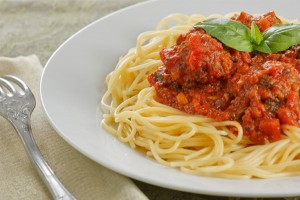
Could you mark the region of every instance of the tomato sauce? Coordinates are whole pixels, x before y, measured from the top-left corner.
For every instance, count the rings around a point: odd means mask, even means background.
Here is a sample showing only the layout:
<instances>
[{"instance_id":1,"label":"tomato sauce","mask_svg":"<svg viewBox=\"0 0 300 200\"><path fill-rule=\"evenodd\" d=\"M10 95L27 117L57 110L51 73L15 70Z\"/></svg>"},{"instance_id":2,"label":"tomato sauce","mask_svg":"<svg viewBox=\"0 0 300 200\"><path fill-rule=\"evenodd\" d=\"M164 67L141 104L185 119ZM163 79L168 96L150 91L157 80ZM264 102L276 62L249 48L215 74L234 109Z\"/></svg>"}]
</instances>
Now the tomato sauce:
<instances>
[{"instance_id":1,"label":"tomato sauce","mask_svg":"<svg viewBox=\"0 0 300 200\"><path fill-rule=\"evenodd\" d=\"M246 13L247 12L242 12L238 15L233 16L231 19L234 20L239 21L250 28L251 27L251 23L254 21L259 28L261 32L265 31L268 28L275 24L279 24L283 23L281 21L276 15L274 11L271 11L261 16L257 16L255 17Z\"/></svg>"},{"instance_id":2,"label":"tomato sauce","mask_svg":"<svg viewBox=\"0 0 300 200\"><path fill-rule=\"evenodd\" d=\"M235 120L241 123L245 134L249 139L255 143L263 143L276 141L281 138L281 124L287 124L300 127L300 100L299 96L300 76L299 72L300 68L300 44L296 45L285 51L274 54L261 54L241 52L227 47L217 40L209 35L202 29L198 27L194 27L187 34L179 36L174 46L164 49L159 53L163 64L156 72L148 76L148 81L155 88L157 96L159 102L191 114L199 114L213 118L217 121L231 120ZM281 23L273 11L262 16L254 17L242 11L241 14L233 17L232 19L237 20L250 27L252 21L254 21L262 31L276 23Z\"/></svg>"}]
</instances>

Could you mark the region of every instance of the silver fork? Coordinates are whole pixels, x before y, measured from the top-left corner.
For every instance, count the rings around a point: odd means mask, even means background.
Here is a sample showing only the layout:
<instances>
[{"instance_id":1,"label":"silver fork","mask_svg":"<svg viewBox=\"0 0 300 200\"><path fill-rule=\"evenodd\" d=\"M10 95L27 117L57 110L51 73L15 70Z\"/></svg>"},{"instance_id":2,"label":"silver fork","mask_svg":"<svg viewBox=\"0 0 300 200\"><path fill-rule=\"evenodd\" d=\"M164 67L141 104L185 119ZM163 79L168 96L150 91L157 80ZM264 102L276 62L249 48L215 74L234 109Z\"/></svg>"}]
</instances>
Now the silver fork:
<instances>
[{"instance_id":1,"label":"silver fork","mask_svg":"<svg viewBox=\"0 0 300 200\"><path fill-rule=\"evenodd\" d=\"M56 176L51 169L47 163L44 159L37 146L33 137L31 129L30 120L31 114L35 108L36 102L34 96L31 91L25 83L17 77L9 75L5 75L7 76L0 77L0 114L5 118L13 125L21 139L27 153L43 180L46 184L52 195L54 199L59 200L74 200L75 198L63 185Z\"/></svg>"}]
</instances>

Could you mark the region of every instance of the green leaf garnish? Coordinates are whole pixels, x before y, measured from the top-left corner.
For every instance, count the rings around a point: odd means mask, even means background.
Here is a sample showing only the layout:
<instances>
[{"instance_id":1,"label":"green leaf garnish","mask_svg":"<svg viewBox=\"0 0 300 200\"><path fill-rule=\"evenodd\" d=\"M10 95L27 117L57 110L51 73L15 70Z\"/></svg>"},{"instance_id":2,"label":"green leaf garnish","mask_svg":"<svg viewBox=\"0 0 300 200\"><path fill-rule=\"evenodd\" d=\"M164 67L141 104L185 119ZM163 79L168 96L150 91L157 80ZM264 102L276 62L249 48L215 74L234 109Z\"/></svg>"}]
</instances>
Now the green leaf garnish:
<instances>
[{"instance_id":1,"label":"green leaf garnish","mask_svg":"<svg viewBox=\"0 0 300 200\"><path fill-rule=\"evenodd\" d=\"M300 24L276 24L274 25L263 32L264 43L271 49L273 53L285 50L292 46L300 43Z\"/></svg>"},{"instance_id":2,"label":"green leaf garnish","mask_svg":"<svg viewBox=\"0 0 300 200\"><path fill-rule=\"evenodd\" d=\"M220 41L227 46L235 49L241 51L249 52L253 51L253 48L251 42L251 34L249 28L243 24L237 21L220 18L212 18L196 24L197 25L194 25L202 28L209 34L213 37L217 38Z\"/></svg>"},{"instance_id":3,"label":"green leaf garnish","mask_svg":"<svg viewBox=\"0 0 300 200\"><path fill-rule=\"evenodd\" d=\"M300 43L300 24L276 24L266 30L262 34L256 24L252 21L251 29L241 23L237 21L227 19L219 18L212 18L199 23L195 24L196 27L200 27L204 29L208 34L217 39L227 46L235 49L239 51L251 52L255 50L260 52L267 53L274 53L285 50L292 46Z\"/></svg>"},{"instance_id":4,"label":"green leaf garnish","mask_svg":"<svg viewBox=\"0 0 300 200\"><path fill-rule=\"evenodd\" d=\"M276 52L272 52L272 51L268 45L264 42L259 45L255 45L254 47L254 50L265 53L269 54L274 53Z\"/></svg>"},{"instance_id":5,"label":"green leaf garnish","mask_svg":"<svg viewBox=\"0 0 300 200\"><path fill-rule=\"evenodd\" d=\"M263 37L257 25L253 22L252 21L251 28L251 42L255 44L256 45L261 45L259 44L263 41Z\"/></svg>"}]
</instances>

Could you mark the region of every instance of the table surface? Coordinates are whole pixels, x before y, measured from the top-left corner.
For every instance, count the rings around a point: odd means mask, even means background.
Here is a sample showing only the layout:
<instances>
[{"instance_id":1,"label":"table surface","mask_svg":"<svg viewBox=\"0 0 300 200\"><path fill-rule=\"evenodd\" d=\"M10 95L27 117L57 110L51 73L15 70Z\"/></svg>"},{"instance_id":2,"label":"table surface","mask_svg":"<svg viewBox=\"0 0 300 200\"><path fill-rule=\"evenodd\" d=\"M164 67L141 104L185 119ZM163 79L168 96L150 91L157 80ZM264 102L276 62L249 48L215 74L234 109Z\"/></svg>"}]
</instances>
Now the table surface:
<instances>
[{"instance_id":1,"label":"table surface","mask_svg":"<svg viewBox=\"0 0 300 200\"><path fill-rule=\"evenodd\" d=\"M83 1L77 0L38 0L24 1L20 0L12 1L1 1L0 12L0 42L1 46L0 51L0 55L9 57L24 56L35 54L38 56L42 64L45 65L47 61L55 50L67 39L72 35L90 23L110 13L120 9L143 1L144 0L87 0ZM172 200L181 199L197 200L204 199L237 199L239 198L217 197L193 194L167 189L143 183L139 181L133 180L140 189L151 199L168 199Z\"/></svg>"}]
</instances>

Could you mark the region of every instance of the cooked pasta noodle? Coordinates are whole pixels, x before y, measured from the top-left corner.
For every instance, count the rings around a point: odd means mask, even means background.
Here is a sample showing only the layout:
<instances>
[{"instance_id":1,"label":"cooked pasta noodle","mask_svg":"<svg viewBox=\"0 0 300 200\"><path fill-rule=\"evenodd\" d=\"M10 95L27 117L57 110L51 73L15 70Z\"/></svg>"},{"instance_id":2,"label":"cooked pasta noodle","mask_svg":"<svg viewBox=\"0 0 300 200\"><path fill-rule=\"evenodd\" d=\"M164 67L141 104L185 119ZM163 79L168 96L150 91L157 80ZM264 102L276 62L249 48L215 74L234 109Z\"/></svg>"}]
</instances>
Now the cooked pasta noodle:
<instances>
[{"instance_id":1,"label":"cooked pasta noodle","mask_svg":"<svg viewBox=\"0 0 300 200\"><path fill-rule=\"evenodd\" d=\"M115 69L106 77L107 90L102 99L101 104L104 111L102 126L111 133L115 135L123 142L153 158L161 164L177 168L185 172L198 175L228 178L268 178L300 175L300 128L286 125L282 126L283 132L282 139L278 141L261 145L254 144L243 135L243 130L239 122L231 121L216 122L212 119L198 115L191 115L160 103L156 99L155 89L147 82L147 76L157 70L162 64L159 55L160 50L173 45L180 34L184 34L196 23L207 18L201 15L195 15L189 16L181 14L173 14L161 20L158 24L156 30L142 33L137 39L136 47L132 49L123 57L119 61ZM225 16L215 15L209 17L230 17L232 13ZM234 128L237 133L230 132Z\"/></svg>"}]
</instances>

